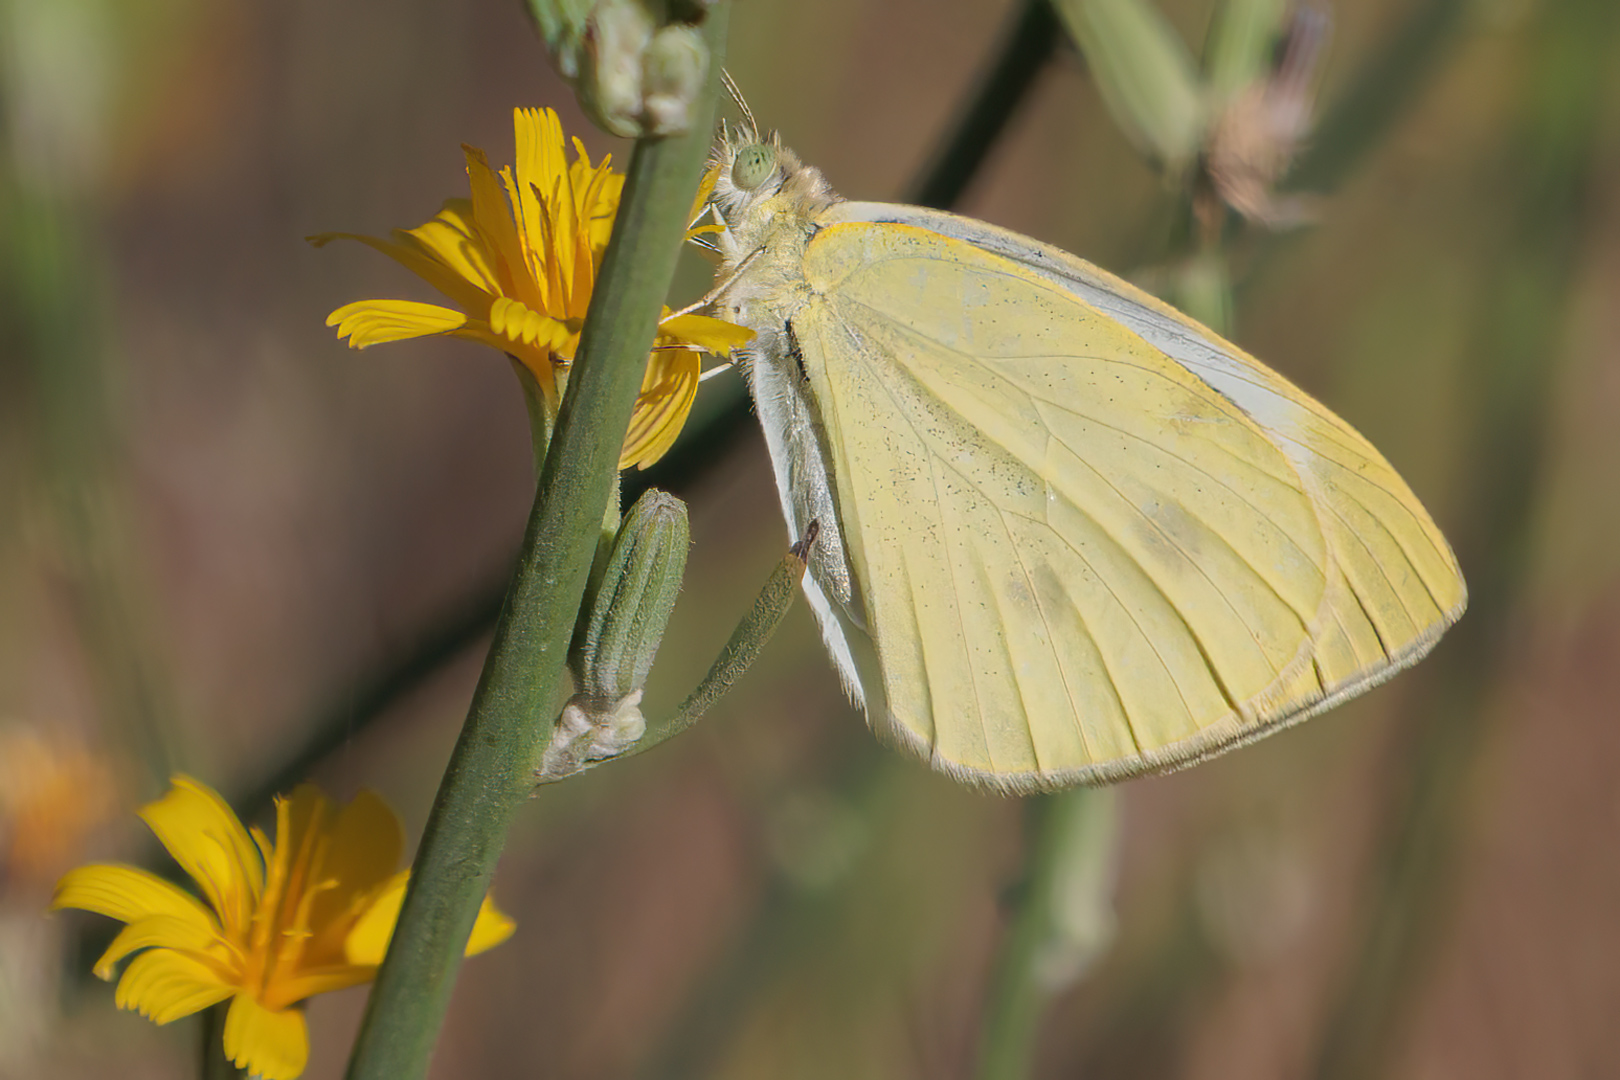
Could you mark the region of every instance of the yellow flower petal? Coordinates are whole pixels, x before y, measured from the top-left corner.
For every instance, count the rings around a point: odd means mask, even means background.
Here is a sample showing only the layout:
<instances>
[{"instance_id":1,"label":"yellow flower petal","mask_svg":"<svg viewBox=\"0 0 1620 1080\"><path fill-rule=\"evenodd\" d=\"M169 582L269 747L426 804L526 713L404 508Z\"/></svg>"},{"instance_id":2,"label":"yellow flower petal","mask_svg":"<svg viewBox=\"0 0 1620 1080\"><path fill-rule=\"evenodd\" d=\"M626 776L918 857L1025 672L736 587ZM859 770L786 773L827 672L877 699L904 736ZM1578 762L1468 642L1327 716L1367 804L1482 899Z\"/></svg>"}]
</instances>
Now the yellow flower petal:
<instances>
[{"instance_id":1,"label":"yellow flower petal","mask_svg":"<svg viewBox=\"0 0 1620 1080\"><path fill-rule=\"evenodd\" d=\"M575 188L582 192L580 217L585 223L583 227L592 251L598 258L607 246L616 212L621 200L625 176L610 169L611 155L605 156L600 164L593 168L587 166L582 146L576 138L575 142L582 159L575 163Z\"/></svg>"},{"instance_id":2,"label":"yellow flower petal","mask_svg":"<svg viewBox=\"0 0 1620 1080\"><path fill-rule=\"evenodd\" d=\"M294 1008L279 1010L268 1009L245 994L237 994L228 1012L224 1034L224 1052L236 1065L262 1080L292 1080L301 1075L307 1063L309 1049L307 1027L302 1010Z\"/></svg>"},{"instance_id":3,"label":"yellow flower petal","mask_svg":"<svg viewBox=\"0 0 1620 1080\"><path fill-rule=\"evenodd\" d=\"M502 297L491 304L489 325L495 333L510 342L528 345L550 352L565 347L571 336L578 332L561 320L530 309L518 301ZM562 359L572 360L571 354Z\"/></svg>"},{"instance_id":4,"label":"yellow flower petal","mask_svg":"<svg viewBox=\"0 0 1620 1080\"><path fill-rule=\"evenodd\" d=\"M140 810L140 814L178 863L199 883L228 934L246 931L264 884L264 869L257 847L234 813L214 790L188 777L176 775L169 793Z\"/></svg>"},{"instance_id":5,"label":"yellow flower petal","mask_svg":"<svg viewBox=\"0 0 1620 1080\"><path fill-rule=\"evenodd\" d=\"M351 240L364 244L390 257L465 308L476 308L488 301L481 280L475 280L455 266L450 265L411 233L396 229L397 240L386 240L361 234L334 232L305 237L306 241L318 248L338 239Z\"/></svg>"},{"instance_id":6,"label":"yellow flower petal","mask_svg":"<svg viewBox=\"0 0 1620 1080\"><path fill-rule=\"evenodd\" d=\"M143 869L119 864L99 864L76 868L63 876L57 885L51 904L53 910L72 908L90 911L130 923L149 916L162 915L207 927L217 932L218 924L207 908L194 897L172 884Z\"/></svg>"},{"instance_id":7,"label":"yellow flower petal","mask_svg":"<svg viewBox=\"0 0 1620 1080\"><path fill-rule=\"evenodd\" d=\"M154 948L140 954L129 963L115 993L115 1002L119 1008L133 1010L161 1025L191 1014L230 997L236 988L223 980L207 965L196 959L168 949Z\"/></svg>"},{"instance_id":8,"label":"yellow flower petal","mask_svg":"<svg viewBox=\"0 0 1620 1080\"><path fill-rule=\"evenodd\" d=\"M498 268L476 224L472 203L468 199L447 199L437 217L414 229L396 233L402 240L419 245L424 252L471 285L485 299L502 293Z\"/></svg>"},{"instance_id":9,"label":"yellow flower petal","mask_svg":"<svg viewBox=\"0 0 1620 1080\"><path fill-rule=\"evenodd\" d=\"M502 170L502 177L517 217L517 233L530 274L540 287L543 302L549 310L556 301L550 293L548 283L552 277L551 244L549 238L552 233L539 192L551 193L556 187L556 182L565 172L562 130L556 113L549 109L514 109L515 165L513 170Z\"/></svg>"},{"instance_id":10,"label":"yellow flower petal","mask_svg":"<svg viewBox=\"0 0 1620 1080\"><path fill-rule=\"evenodd\" d=\"M340 337L348 337L351 348L362 349L377 344L454 331L467 323L467 317L461 312L436 305L404 300L367 300L349 304L334 311L327 319L327 325L336 326Z\"/></svg>"},{"instance_id":11,"label":"yellow flower petal","mask_svg":"<svg viewBox=\"0 0 1620 1080\"><path fill-rule=\"evenodd\" d=\"M752 330L723 320L696 314L687 314L664 319L658 326L659 344L683 343L697 346L715 355L730 356L734 348L749 343L755 336Z\"/></svg>"},{"instance_id":12,"label":"yellow flower petal","mask_svg":"<svg viewBox=\"0 0 1620 1080\"><path fill-rule=\"evenodd\" d=\"M463 145L471 191L474 221L485 242L487 251L494 255L501 294L517 299L532 307L544 307L544 302L536 287L520 248L514 223L501 187L482 150Z\"/></svg>"},{"instance_id":13,"label":"yellow flower petal","mask_svg":"<svg viewBox=\"0 0 1620 1080\"><path fill-rule=\"evenodd\" d=\"M380 796L364 789L338 813L331 828L324 864L341 872L341 877L317 896L308 916L313 935L305 949L305 963L310 966L341 965L344 959L343 943L348 931L361 912L360 902L390 880L399 862L403 844L403 831L397 816Z\"/></svg>"},{"instance_id":14,"label":"yellow flower petal","mask_svg":"<svg viewBox=\"0 0 1620 1080\"><path fill-rule=\"evenodd\" d=\"M223 983L229 980L236 965L230 962L233 950L214 926L200 925L194 920L163 915L153 915L133 921L120 932L93 968L94 975L105 980L111 980L116 962L141 949L159 947L174 950L202 963Z\"/></svg>"},{"instance_id":15,"label":"yellow flower petal","mask_svg":"<svg viewBox=\"0 0 1620 1080\"><path fill-rule=\"evenodd\" d=\"M345 956L350 964L379 966L385 954L402 904L404 891L409 870L399 872L382 888L350 930L345 942Z\"/></svg>"},{"instance_id":16,"label":"yellow flower petal","mask_svg":"<svg viewBox=\"0 0 1620 1080\"><path fill-rule=\"evenodd\" d=\"M645 468L663 456L676 439L690 411L699 386L701 362L697 351L681 348L662 348L652 352L621 453L620 468L636 467Z\"/></svg>"},{"instance_id":17,"label":"yellow flower petal","mask_svg":"<svg viewBox=\"0 0 1620 1080\"><path fill-rule=\"evenodd\" d=\"M410 871L400 871L380 892L350 933L345 948L348 961L352 964L378 965L382 962L401 908ZM515 921L498 909L489 895L485 896L464 954L469 956L498 944L510 936L515 927Z\"/></svg>"},{"instance_id":18,"label":"yellow flower petal","mask_svg":"<svg viewBox=\"0 0 1620 1080\"><path fill-rule=\"evenodd\" d=\"M344 989L370 981L375 977L377 968L375 964L353 965L340 963L329 967L301 970L296 976L279 980L264 993L262 1004L271 1009L287 1008L317 994Z\"/></svg>"},{"instance_id":19,"label":"yellow flower petal","mask_svg":"<svg viewBox=\"0 0 1620 1080\"><path fill-rule=\"evenodd\" d=\"M688 218L689 223L685 238L689 240L698 235L706 233L723 231L723 226L717 222L711 221L706 224L699 224L707 214L709 199L717 182L721 166L717 161L706 170L701 179Z\"/></svg>"},{"instance_id":20,"label":"yellow flower petal","mask_svg":"<svg viewBox=\"0 0 1620 1080\"><path fill-rule=\"evenodd\" d=\"M317 848L323 844L322 832L332 805L313 783L303 783L289 797L276 799L276 841L263 895L254 918L249 950L266 973L265 982L272 983L288 968L296 970L298 955L307 939L307 927L300 925L299 916L303 913L312 864L318 857Z\"/></svg>"},{"instance_id":21,"label":"yellow flower petal","mask_svg":"<svg viewBox=\"0 0 1620 1080\"><path fill-rule=\"evenodd\" d=\"M515 930L515 920L497 908L490 896L486 895L470 935L464 955L473 956L494 947L508 939Z\"/></svg>"}]
</instances>

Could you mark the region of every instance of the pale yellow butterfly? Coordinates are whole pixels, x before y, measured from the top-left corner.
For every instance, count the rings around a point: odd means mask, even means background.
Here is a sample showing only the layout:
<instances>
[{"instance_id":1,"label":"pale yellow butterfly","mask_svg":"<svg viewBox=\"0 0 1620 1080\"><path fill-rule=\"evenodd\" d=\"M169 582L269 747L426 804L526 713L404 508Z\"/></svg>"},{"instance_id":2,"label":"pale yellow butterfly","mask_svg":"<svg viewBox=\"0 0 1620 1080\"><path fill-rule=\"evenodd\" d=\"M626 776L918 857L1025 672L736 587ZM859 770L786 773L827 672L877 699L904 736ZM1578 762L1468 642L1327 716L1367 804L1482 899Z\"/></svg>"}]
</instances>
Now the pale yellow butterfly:
<instances>
[{"instance_id":1,"label":"pale yellow butterfly","mask_svg":"<svg viewBox=\"0 0 1620 1080\"><path fill-rule=\"evenodd\" d=\"M1405 483L1368 441L1318 402L1213 332L1120 279L1056 248L976 220L921 208L841 200L819 173L750 126L722 133L715 152L712 206L720 225L716 304L724 317L756 331L746 368L792 535L820 524L804 588L846 689L878 733L956 778L1015 792L1106 781L1190 764L1311 716L1381 682L1423 656L1465 609L1466 587L1448 544Z\"/></svg>"}]
</instances>

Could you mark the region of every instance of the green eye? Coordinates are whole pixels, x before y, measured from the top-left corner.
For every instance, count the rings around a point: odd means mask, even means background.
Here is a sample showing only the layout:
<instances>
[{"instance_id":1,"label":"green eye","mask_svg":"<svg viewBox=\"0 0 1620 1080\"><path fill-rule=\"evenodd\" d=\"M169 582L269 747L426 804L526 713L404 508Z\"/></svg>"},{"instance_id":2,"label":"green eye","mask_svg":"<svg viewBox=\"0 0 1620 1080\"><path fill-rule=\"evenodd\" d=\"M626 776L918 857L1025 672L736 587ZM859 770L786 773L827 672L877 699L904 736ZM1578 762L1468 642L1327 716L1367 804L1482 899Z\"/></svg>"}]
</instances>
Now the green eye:
<instances>
[{"instance_id":1,"label":"green eye","mask_svg":"<svg viewBox=\"0 0 1620 1080\"><path fill-rule=\"evenodd\" d=\"M756 189L767 181L775 169L776 157L774 149L768 145L756 143L742 147L736 154L731 172L731 180L737 188L749 191Z\"/></svg>"}]
</instances>

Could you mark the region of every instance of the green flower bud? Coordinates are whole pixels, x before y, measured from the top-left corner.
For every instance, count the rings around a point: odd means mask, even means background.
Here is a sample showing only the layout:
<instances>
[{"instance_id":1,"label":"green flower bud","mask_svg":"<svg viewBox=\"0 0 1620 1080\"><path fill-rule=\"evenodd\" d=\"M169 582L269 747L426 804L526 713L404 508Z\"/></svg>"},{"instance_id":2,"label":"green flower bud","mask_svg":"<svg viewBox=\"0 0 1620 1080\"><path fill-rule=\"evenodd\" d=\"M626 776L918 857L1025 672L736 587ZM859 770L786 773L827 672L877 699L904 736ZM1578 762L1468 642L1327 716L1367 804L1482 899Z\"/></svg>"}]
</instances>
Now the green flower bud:
<instances>
[{"instance_id":1,"label":"green flower bud","mask_svg":"<svg viewBox=\"0 0 1620 1080\"><path fill-rule=\"evenodd\" d=\"M647 726L639 709L643 685L649 673L682 583L690 539L686 508L679 498L651 489L640 498L622 521L593 592L587 598L588 613L578 629L569 660L577 691L564 708L536 775L537 782L550 782L586 768L590 763L619 756L643 737Z\"/></svg>"},{"instance_id":2,"label":"green flower bud","mask_svg":"<svg viewBox=\"0 0 1620 1080\"><path fill-rule=\"evenodd\" d=\"M1111 115L1132 143L1174 174L1189 166L1204 143L1209 118L1203 89L1187 48L1149 0L1053 0L1054 6L1083 53Z\"/></svg>"},{"instance_id":3,"label":"green flower bud","mask_svg":"<svg viewBox=\"0 0 1620 1080\"><path fill-rule=\"evenodd\" d=\"M654 35L643 57L643 113L649 131L661 134L685 131L691 127L690 106L701 89L708 69L709 55L701 33L691 26L676 24L663 28Z\"/></svg>"},{"instance_id":4,"label":"green flower bud","mask_svg":"<svg viewBox=\"0 0 1620 1080\"><path fill-rule=\"evenodd\" d=\"M602 704L616 703L644 685L681 585L690 541L686 510L679 498L651 489L638 500L622 522L590 605L590 610L574 650L574 667L580 696Z\"/></svg>"},{"instance_id":5,"label":"green flower bud","mask_svg":"<svg viewBox=\"0 0 1620 1080\"><path fill-rule=\"evenodd\" d=\"M707 13L708 0L528 0L530 9L560 73L574 85L580 104L598 125L614 134L626 137L679 134L690 128L690 105L701 88L709 63L708 51L697 28Z\"/></svg>"},{"instance_id":6,"label":"green flower bud","mask_svg":"<svg viewBox=\"0 0 1620 1080\"><path fill-rule=\"evenodd\" d=\"M1210 87L1218 102L1224 103L1251 84L1267 77L1272 71L1273 53L1291 5L1290 0L1227 0L1217 8L1206 43L1205 64Z\"/></svg>"},{"instance_id":7,"label":"green flower bud","mask_svg":"<svg viewBox=\"0 0 1620 1080\"><path fill-rule=\"evenodd\" d=\"M595 0L528 0L528 7L542 38L560 73L571 81L576 78L588 20Z\"/></svg>"}]
</instances>

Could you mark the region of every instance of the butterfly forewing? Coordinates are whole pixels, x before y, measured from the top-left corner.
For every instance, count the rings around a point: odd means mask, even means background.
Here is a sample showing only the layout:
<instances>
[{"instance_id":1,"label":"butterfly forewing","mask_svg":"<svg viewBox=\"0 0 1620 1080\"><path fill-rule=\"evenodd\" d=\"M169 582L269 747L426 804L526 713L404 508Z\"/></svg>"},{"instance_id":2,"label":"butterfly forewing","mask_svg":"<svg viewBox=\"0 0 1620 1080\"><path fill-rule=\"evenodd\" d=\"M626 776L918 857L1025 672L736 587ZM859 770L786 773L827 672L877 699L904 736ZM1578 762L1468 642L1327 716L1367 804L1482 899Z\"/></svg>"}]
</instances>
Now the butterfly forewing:
<instances>
[{"instance_id":1,"label":"butterfly forewing","mask_svg":"<svg viewBox=\"0 0 1620 1080\"><path fill-rule=\"evenodd\" d=\"M1118 323L1036 274L958 240L910 226L847 224L823 229L806 252L805 273L815 300L794 317L806 371L825 420L851 562L865 598L895 732L947 769L1017 787L1129 773L1198 749L1211 729L1263 723L1255 705L1274 687L1321 697L1308 672L1314 624L1323 606L1332 561L1315 506L1285 453L1233 403Z\"/></svg>"}]
</instances>

